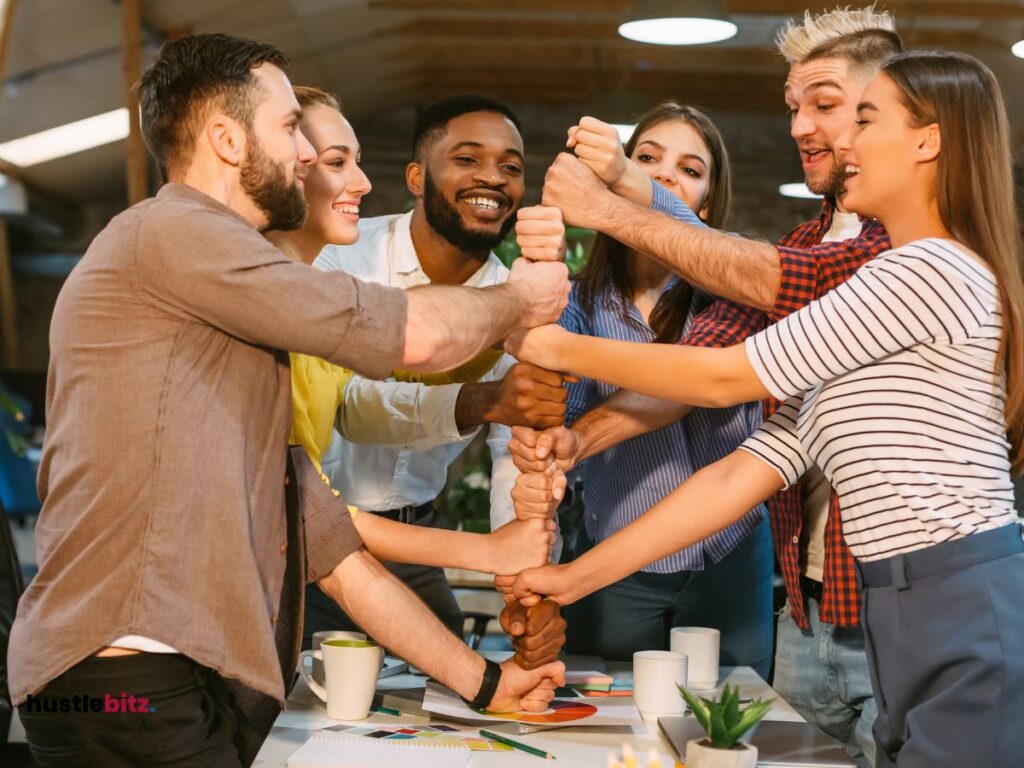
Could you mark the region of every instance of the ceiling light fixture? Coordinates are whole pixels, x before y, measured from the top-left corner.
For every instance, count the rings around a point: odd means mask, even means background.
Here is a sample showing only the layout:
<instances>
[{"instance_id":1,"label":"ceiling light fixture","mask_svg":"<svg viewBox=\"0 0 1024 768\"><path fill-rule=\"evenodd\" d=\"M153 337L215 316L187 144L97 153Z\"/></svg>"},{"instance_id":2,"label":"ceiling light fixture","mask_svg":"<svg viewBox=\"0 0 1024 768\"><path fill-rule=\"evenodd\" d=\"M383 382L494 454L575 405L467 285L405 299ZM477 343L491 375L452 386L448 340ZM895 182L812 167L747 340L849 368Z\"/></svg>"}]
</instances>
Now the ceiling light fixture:
<instances>
[{"instance_id":1,"label":"ceiling light fixture","mask_svg":"<svg viewBox=\"0 0 1024 768\"><path fill-rule=\"evenodd\" d=\"M1016 57L1024 59L1024 38L1014 44L1011 48L1011 53Z\"/></svg>"},{"instance_id":2,"label":"ceiling light fixture","mask_svg":"<svg viewBox=\"0 0 1024 768\"><path fill-rule=\"evenodd\" d=\"M722 41L735 36L738 28L734 23L730 22L719 0L691 0L684 2L677 0L637 0L625 21L618 29L620 36L633 41L663 45L697 45Z\"/></svg>"},{"instance_id":3,"label":"ceiling light fixture","mask_svg":"<svg viewBox=\"0 0 1024 768\"><path fill-rule=\"evenodd\" d=\"M124 139L129 133L129 117L126 107L69 123L0 144L0 159L19 167L24 168Z\"/></svg>"},{"instance_id":4,"label":"ceiling light fixture","mask_svg":"<svg viewBox=\"0 0 1024 768\"><path fill-rule=\"evenodd\" d=\"M795 183L787 183L779 186L779 193L785 197L803 199L822 199L822 196L812 192L805 183L801 182Z\"/></svg>"}]
</instances>

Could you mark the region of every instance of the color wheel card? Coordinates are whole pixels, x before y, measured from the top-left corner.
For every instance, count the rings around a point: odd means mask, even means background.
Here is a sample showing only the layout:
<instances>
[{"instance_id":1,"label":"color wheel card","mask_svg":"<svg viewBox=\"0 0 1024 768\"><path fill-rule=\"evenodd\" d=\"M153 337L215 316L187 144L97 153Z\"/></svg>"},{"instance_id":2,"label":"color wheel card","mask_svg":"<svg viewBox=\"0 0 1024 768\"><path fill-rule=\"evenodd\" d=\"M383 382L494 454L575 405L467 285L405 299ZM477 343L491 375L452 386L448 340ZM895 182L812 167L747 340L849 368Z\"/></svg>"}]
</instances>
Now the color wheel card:
<instances>
[{"instance_id":1,"label":"color wheel card","mask_svg":"<svg viewBox=\"0 0 1024 768\"><path fill-rule=\"evenodd\" d=\"M454 719L478 722L512 722L529 728L630 726L643 723L632 698L587 700L579 698L569 699L555 698L547 711L538 713L519 712L515 713L492 713L470 708L459 696L432 679L426 686L422 708L426 711Z\"/></svg>"}]
</instances>

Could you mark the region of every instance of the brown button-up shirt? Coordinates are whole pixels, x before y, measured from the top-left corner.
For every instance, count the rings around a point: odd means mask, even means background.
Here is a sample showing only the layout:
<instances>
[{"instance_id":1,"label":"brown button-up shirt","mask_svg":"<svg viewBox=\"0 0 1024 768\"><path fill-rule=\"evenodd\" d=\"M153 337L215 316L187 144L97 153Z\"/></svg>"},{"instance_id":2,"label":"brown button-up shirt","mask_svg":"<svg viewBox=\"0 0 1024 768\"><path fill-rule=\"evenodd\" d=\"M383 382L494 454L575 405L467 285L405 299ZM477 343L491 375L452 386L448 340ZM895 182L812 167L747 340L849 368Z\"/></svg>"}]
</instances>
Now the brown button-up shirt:
<instances>
[{"instance_id":1,"label":"brown button-up shirt","mask_svg":"<svg viewBox=\"0 0 1024 768\"><path fill-rule=\"evenodd\" d=\"M255 691L283 701L285 685L274 634L288 559L305 556L299 570L307 580L322 578L361 544L344 503L317 480L299 493L305 547L288 547L284 484L290 411L290 381L286 349L317 356L381 379L401 363L407 302L401 290L362 283L342 272L322 272L288 259L236 213L187 185L168 184L156 196L120 214L99 234L62 289L51 322L47 406L48 428L38 482L43 505L36 532L40 570L20 602L9 644L9 683L16 704L84 658L123 635L142 635L163 643Z\"/></svg>"}]
</instances>

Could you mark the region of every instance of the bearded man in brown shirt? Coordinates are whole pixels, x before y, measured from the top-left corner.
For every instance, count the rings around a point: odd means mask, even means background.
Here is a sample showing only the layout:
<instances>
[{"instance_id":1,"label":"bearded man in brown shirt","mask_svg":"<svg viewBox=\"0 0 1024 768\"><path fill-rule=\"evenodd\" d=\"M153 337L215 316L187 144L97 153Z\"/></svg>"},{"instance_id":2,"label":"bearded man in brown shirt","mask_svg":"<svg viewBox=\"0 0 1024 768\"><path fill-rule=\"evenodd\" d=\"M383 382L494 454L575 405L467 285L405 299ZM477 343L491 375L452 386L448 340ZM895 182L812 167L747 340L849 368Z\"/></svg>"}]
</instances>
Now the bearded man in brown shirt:
<instances>
[{"instance_id":1,"label":"bearded man in brown shirt","mask_svg":"<svg viewBox=\"0 0 1024 768\"><path fill-rule=\"evenodd\" d=\"M404 291L359 282L342 272L322 273L286 257L262 237L261 230L298 228L306 215L300 177L316 156L298 127L301 113L284 70L286 57L272 46L223 35L195 35L167 44L139 84L143 133L168 183L156 195L119 215L99 234L61 291L51 323L47 407L48 429L39 479L43 510L36 530L40 569L19 605L9 650L10 684L37 763L44 766L249 765L274 719L294 673L300 635L303 583L315 582L380 642L476 704L494 709L544 709L563 673L557 661L532 671L486 662L449 633L426 607L363 549L344 503L333 496L301 450L289 455L285 446L291 410L287 349L312 355L381 378L398 368L439 371L461 364L516 329L555 321L565 304L568 288L564 264L518 261L507 284L483 289L431 286Z\"/></svg>"}]
</instances>

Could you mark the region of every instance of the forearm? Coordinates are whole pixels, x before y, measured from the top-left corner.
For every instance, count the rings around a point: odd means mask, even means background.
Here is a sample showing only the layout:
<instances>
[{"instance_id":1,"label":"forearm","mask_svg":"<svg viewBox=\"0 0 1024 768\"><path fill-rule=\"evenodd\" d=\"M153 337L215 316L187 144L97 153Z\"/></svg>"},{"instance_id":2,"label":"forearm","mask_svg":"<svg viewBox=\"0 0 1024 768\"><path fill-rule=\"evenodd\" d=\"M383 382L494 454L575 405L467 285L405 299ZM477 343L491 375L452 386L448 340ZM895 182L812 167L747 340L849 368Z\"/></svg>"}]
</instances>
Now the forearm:
<instances>
[{"instance_id":1,"label":"forearm","mask_svg":"<svg viewBox=\"0 0 1024 768\"><path fill-rule=\"evenodd\" d=\"M664 344L642 344L570 334L562 334L557 337L549 354L556 369L601 381L635 393L702 407L724 407L769 397L769 392L761 382L748 360L742 344L726 348L704 348Z\"/></svg>"},{"instance_id":2,"label":"forearm","mask_svg":"<svg viewBox=\"0 0 1024 768\"><path fill-rule=\"evenodd\" d=\"M614 193L644 208L650 207L652 200L652 191L651 178L635 163L629 162L624 173L617 182L610 187Z\"/></svg>"},{"instance_id":3,"label":"forearm","mask_svg":"<svg viewBox=\"0 0 1024 768\"><path fill-rule=\"evenodd\" d=\"M343 404L336 415L335 425L340 434L348 441L400 448L411 446L416 450L424 450L464 439L452 415L462 384L427 385L409 382L381 382L366 379L357 375L352 377L345 389Z\"/></svg>"},{"instance_id":4,"label":"forearm","mask_svg":"<svg viewBox=\"0 0 1024 768\"><path fill-rule=\"evenodd\" d=\"M700 470L641 517L571 563L568 568L574 589L571 599L575 600L617 581L683 548L694 544L735 522L782 487L782 481L778 474L763 462L742 451L736 451L723 459Z\"/></svg>"},{"instance_id":5,"label":"forearm","mask_svg":"<svg viewBox=\"0 0 1024 768\"><path fill-rule=\"evenodd\" d=\"M609 202L609 214L601 231L637 251L653 258L687 281L713 295L767 311L774 308L781 277L779 254L772 245L682 223L615 195Z\"/></svg>"},{"instance_id":6,"label":"forearm","mask_svg":"<svg viewBox=\"0 0 1024 768\"><path fill-rule=\"evenodd\" d=\"M354 519L355 526L371 554L380 560L429 566L459 568L488 572L492 561L489 540L486 535L426 527L400 523L369 512L360 512Z\"/></svg>"},{"instance_id":7,"label":"forearm","mask_svg":"<svg viewBox=\"0 0 1024 768\"><path fill-rule=\"evenodd\" d=\"M627 440L659 429L683 418L691 409L689 405L654 398L620 389L598 406L582 415L570 428L577 434L579 442L577 461L599 454Z\"/></svg>"},{"instance_id":8,"label":"forearm","mask_svg":"<svg viewBox=\"0 0 1024 768\"><path fill-rule=\"evenodd\" d=\"M468 383L462 386L455 404L455 420L459 430L463 431L480 425L492 420L492 410L499 396L501 382L497 381Z\"/></svg>"},{"instance_id":9,"label":"forearm","mask_svg":"<svg viewBox=\"0 0 1024 768\"><path fill-rule=\"evenodd\" d=\"M408 312L402 365L411 369L430 372L446 370L466 362L484 349L505 338L518 327L522 309L515 290L507 284L482 288L470 288L459 286L425 286L408 290Z\"/></svg>"},{"instance_id":10,"label":"forearm","mask_svg":"<svg viewBox=\"0 0 1024 768\"><path fill-rule=\"evenodd\" d=\"M484 660L444 627L434 614L404 585L400 582L369 553L362 551L351 555L341 562L331 575L319 582L320 587L371 636L394 653L438 680L463 697L472 698L478 693L483 676Z\"/></svg>"}]
</instances>

